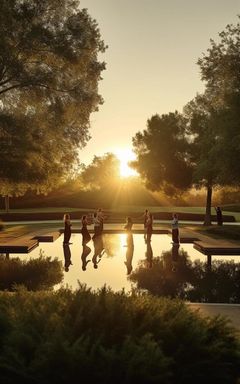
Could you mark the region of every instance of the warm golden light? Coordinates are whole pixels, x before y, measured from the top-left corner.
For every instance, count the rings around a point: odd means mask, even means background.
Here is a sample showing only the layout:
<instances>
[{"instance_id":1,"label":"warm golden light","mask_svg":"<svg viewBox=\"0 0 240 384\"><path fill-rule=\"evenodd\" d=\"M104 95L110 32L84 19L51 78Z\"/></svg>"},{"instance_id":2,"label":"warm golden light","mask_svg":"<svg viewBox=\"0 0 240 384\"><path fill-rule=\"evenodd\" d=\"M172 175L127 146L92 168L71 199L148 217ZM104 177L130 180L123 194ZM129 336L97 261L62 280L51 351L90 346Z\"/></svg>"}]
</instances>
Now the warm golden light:
<instances>
[{"instance_id":1,"label":"warm golden light","mask_svg":"<svg viewBox=\"0 0 240 384\"><path fill-rule=\"evenodd\" d=\"M126 178L126 177L137 176L138 174L135 170L130 167L129 167L128 163L131 161L136 159L136 157L133 152L129 149L117 149L115 152L117 157L120 161L120 176Z\"/></svg>"}]
</instances>

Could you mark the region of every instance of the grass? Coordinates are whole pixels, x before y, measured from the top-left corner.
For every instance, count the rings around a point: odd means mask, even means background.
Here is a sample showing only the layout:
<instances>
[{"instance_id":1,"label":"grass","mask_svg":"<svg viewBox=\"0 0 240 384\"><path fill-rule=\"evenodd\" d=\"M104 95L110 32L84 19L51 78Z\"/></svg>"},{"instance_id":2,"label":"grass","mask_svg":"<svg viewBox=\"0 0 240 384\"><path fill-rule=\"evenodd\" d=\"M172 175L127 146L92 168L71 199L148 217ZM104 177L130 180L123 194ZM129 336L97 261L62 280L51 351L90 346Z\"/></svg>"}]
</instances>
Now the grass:
<instances>
[{"instance_id":1,"label":"grass","mask_svg":"<svg viewBox=\"0 0 240 384\"><path fill-rule=\"evenodd\" d=\"M210 226L206 227L202 226L195 226L190 228L194 230L194 231L199 232L203 234L209 235L214 238L219 239L217 238L233 240L239 240L240 242L240 226L228 225L224 225L222 226Z\"/></svg>"}]
</instances>

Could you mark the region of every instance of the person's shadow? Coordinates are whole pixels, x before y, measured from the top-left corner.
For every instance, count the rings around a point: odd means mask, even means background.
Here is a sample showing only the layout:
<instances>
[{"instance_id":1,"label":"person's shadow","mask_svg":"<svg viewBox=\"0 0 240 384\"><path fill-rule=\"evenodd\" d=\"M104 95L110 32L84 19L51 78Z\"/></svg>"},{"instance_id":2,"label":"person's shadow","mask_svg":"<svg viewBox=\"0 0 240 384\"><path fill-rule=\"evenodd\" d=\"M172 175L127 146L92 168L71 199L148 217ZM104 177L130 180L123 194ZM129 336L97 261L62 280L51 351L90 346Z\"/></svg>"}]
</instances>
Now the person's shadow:
<instances>
[{"instance_id":1,"label":"person's shadow","mask_svg":"<svg viewBox=\"0 0 240 384\"><path fill-rule=\"evenodd\" d=\"M69 266L72 265L71 258L71 252L70 248L68 244L63 244L63 249L65 262L64 266L65 272L68 272L69 270Z\"/></svg>"},{"instance_id":2,"label":"person's shadow","mask_svg":"<svg viewBox=\"0 0 240 384\"><path fill-rule=\"evenodd\" d=\"M127 268L127 275L129 275L132 271L133 267L132 266L132 262L134 250L133 236L131 232L127 234L127 244L126 257L126 261L124 262Z\"/></svg>"},{"instance_id":3,"label":"person's shadow","mask_svg":"<svg viewBox=\"0 0 240 384\"><path fill-rule=\"evenodd\" d=\"M148 268L152 268L153 262L153 252L151 244L151 242L147 242L146 245L147 245L146 250L145 257L146 255L147 266Z\"/></svg>"},{"instance_id":4,"label":"person's shadow","mask_svg":"<svg viewBox=\"0 0 240 384\"><path fill-rule=\"evenodd\" d=\"M173 243L172 246L172 271L175 272L176 272L178 264L179 258L179 250L180 244L176 243Z\"/></svg>"},{"instance_id":5,"label":"person's shadow","mask_svg":"<svg viewBox=\"0 0 240 384\"><path fill-rule=\"evenodd\" d=\"M105 251L104 248L102 235L98 235L94 237L93 238L94 250L94 254L92 260L94 268L97 269L98 267L98 263L100 262L103 255Z\"/></svg>"},{"instance_id":6,"label":"person's shadow","mask_svg":"<svg viewBox=\"0 0 240 384\"><path fill-rule=\"evenodd\" d=\"M85 271L86 271L87 264L91 261L89 260L87 260L87 258L91 251L91 248L86 245L83 245L82 256L81 254L82 266L82 270Z\"/></svg>"}]
</instances>

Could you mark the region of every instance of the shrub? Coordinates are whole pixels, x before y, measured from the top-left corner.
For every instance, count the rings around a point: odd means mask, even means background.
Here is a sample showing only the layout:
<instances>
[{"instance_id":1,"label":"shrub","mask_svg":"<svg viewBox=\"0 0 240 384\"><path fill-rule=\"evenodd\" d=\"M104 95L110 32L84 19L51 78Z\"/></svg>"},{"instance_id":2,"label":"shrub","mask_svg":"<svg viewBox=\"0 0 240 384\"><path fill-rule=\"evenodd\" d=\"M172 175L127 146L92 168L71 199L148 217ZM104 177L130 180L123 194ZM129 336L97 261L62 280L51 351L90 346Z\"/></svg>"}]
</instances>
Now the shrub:
<instances>
[{"instance_id":1,"label":"shrub","mask_svg":"<svg viewBox=\"0 0 240 384\"><path fill-rule=\"evenodd\" d=\"M12 384L21 379L27 383L75 384L85 381L92 383L194 383L235 383L240 374L239 360L240 354L239 340L234 330L222 318L204 319L189 310L183 302L134 293L127 295L123 292L115 293L104 288L95 293L85 287L74 292L64 289L53 292L29 292L20 290L13 294L0 292L0 371L2 382Z\"/></svg>"}]
</instances>

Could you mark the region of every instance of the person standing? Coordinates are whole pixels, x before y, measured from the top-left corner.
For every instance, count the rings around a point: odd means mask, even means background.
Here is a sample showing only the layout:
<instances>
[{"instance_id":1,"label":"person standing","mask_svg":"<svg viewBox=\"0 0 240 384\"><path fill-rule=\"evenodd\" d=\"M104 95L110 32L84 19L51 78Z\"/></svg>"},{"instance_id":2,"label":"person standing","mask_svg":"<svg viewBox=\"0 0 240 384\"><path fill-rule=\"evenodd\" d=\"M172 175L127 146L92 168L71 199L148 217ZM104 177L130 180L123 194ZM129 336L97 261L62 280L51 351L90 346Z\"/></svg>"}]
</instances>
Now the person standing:
<instances>
[{"instance_id":1,"label":"person standing","mask_svg":"<svg viewBox=\"0 0 240 384\"><path fill-rule=\"evenodd\" d=\"M94 234L92 238L94 240L97 236L101 235L100 225L100 221L98 217L96 211L93 215L93 219L91 220L93 220L94 230Z\"/></svg>"},{"instance_id":2,"label":"person standing","mask_svg":"<svg viewBox=\"0 0 240 384\"><path fill-rule=\"evenodd\" d=\"M98 219L100 223L100 226L99 231L101 235L103 231L103 226L104 220L106 217L103 212L101 208L99 208L97 212L97 219Z\"/></svg>"},{"instance_id":3,"label":"person standing","mask_svg":"<svg viewBox=\"0 0 240 384\"><path fill-rule=\"evenodd\" d=\"M178 219L178 215L175 213L173 213L172 226L172 242L176 244L179 244L179 230Z\"/></svg>"},{"instance_id":4,"label":"person standing","mask_svg":"<svg viewBox=\"0 0 240 384\"><path fill-rule=\"evenodd\" d=\"M147 234L147 222L149 213L148 209L146 209L143 215L144 225L144 239L146 242Z\"/></svg>"},{"instance_id":5,"label":"person standing","mask_svg":"<svg viewBox=\"0 0 240 384\"><path fill-rule=\"evenodd\" d=\"M153 215L149 212L148 211L148 215L146 223L146 243L149 243L151 240L151 238L153 230Z\"/></svg>"},{"instance_id":6,"label":"person standing","mask_svg":"<svg viewBox=\"0 0 240 384\"><path fill-rule=\"evenodd\" d=\"M69 244L69 243L71 236L71 226L70 215L68 214L64 214L63 221L64 219L64 237L63 244Z\"/></svg>"},{"instance_id":7,"label":"person standing","mask_svg":"<svg viewBox=\"0 0 240 384\"><path fill-rule=\"evenodd\" d=\"M87 225L91 223L88 222L87 216L85 215L84 214L81 221L82 223L82 227L81 231L82 235L82 245L85 246L91 239L91 237L88 230Z\"/></svg>"},{"instance_id":8,"label":"person standing","mask_svg":"<svg viewBox=\"0 0 240 384\"><path fill-rule=\"evenodd\" d=\"M217 224L220 226L224 225L223 224L222 212L220 207L218 206L219 207L215 207L215 209L217 217Z\"/></svg>"}]
</instances>

